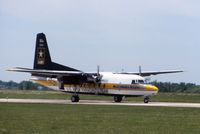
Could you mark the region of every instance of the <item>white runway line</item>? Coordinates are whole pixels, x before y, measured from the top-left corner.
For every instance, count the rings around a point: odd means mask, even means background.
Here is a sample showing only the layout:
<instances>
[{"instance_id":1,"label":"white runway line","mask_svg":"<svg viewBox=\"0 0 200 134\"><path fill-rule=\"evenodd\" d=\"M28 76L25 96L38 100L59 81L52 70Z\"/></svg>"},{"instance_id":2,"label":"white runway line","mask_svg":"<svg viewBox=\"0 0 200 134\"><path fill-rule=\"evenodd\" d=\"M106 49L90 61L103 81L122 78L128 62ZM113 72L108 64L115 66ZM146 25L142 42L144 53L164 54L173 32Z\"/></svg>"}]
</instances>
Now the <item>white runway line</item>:
<instances>
[{"instance_id":1,"label":"white runway line","mask_svg":"<svg viewBox=\"0 0 200 134\"><path fill-rule=\"evenodd\" d=\"M70 104L87 105L109 105L132 106L140 106L157 107L181 107L196 108L200 108L200 103L184 103L166 102L150 102L147 104L146 104L142 102L126 102L116 103L112 101L94 100L80 100L80 102L76 103L72 103L71 100L61 100L55 99L57 100L51 99L8 99L4 98L6 99L0 99L0 103L21 103L44 104Z\"/></svg>"}]
</instances>

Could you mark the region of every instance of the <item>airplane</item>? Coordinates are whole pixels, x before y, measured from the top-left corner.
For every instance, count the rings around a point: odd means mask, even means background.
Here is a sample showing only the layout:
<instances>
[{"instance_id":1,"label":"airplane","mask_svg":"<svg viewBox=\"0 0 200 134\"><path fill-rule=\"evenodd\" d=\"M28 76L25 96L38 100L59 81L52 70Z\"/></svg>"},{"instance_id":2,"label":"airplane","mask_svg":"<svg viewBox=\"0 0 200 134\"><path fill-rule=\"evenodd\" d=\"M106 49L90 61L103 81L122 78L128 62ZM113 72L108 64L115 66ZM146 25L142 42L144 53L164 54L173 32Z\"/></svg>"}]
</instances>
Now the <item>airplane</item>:
<instances>
[{"instance_id":1,"label":"airplane","mask_svg":"<svg viewBox=\"0 0 200 134\"><path fill-rule=\"evenodd\" d=\"M66 66L53 62L51 58L47 42L46 37L44 33L38 33L36 38L36 42L34 62L33 69L17 67L6 70L8 71L23 72L32 74L30 80L34 82L42 85L47 87L51 89L73 94L71 97L71 102L79 102L80 98L79 99L79 94L103 95L112 96L114 97L114 102L121 102L124 97L129 97L144 96L144 103L148 103L150 99L150 96L157 94L159 89L155 86L145 82L145 77L148 76L161 74L172 73L184 72L180 70L153 71L148 71L142 72L140 67L138 72L121 72L117 73L113 72L100 72L99 65L97 68L97 72L86 72Z\"/></svg>"}]
</instances>

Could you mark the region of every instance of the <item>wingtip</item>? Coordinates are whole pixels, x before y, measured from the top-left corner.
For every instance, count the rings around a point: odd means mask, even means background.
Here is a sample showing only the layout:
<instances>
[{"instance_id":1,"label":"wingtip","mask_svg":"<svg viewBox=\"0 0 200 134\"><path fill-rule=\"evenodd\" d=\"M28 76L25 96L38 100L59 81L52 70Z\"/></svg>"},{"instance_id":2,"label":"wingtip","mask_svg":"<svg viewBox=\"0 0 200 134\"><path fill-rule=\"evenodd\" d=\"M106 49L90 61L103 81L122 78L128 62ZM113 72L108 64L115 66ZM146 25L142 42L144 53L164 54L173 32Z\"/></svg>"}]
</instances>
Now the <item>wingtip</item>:
<instances>
[{"instance_id":1,"label":"wingtip","mask_svg":"<svg viewBox=\"0 0 200 134\"><path fill-rule=\"evenodd\" d=\"M10 69L6 69L5 71L12 71L16 68L8 68Z\"/></svg>"},{"instance_id":2,"label":"wingtip","mask_svg":"<svg viewBox=\"0 0 200 134\"><path fill-rule=\"evenodd\" d=\"M6 71L15 71L21 69L18 67L14 67L10 68L5 70Z\"/></svg>"},{"instance_id":3,"label":"wingtip","mask_svg":"<svg viewBox=\"0 0 200 134\"><path fill-rule=\"evenodd\" d=\"M177 70L177 72L186 72L182 70L181 70Z\"/></svg>"}]
</instances>

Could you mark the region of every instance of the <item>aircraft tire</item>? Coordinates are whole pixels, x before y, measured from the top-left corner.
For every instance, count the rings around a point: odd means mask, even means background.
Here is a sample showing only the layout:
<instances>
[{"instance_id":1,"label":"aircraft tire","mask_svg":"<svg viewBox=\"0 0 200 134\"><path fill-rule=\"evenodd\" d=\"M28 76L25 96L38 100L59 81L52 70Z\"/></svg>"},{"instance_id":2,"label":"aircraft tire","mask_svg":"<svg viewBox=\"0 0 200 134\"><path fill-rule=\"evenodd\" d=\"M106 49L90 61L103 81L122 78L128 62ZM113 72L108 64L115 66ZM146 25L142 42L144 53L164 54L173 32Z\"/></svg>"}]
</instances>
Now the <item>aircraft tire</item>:
<instances>
[{"instance_id":1,"label":"aircraft tire","mask_svg":"<svg viewBox=\"0 0 200 134\"><path fill-rule=\"evenodd\" d=\"M148 103L149 101L149 97L145 97L144 99L144 103Z\"/></svg>"},{"instance_id":2,"label":"aircraft tire","mask_svg":"<svg viewBox=\"0 0 200 134\"><path fill-rule=\"evenodd\" d=\"M71 97L71 101L74 102L79 102L80 99L78 95L74 95Z\"/></svg>"},{"instance_id":3,"label":"aircraft tire","mask_svg":"<svg viewBox=\"0 0 200 134\"><path fill-rule=\"evenodd\" d=\"M76 102L79 102L80 99L78 95L76 97Z\"/></svg>"},{"instance_id":4,"label":"aircraft tire","mask_svg":"<svg viewBox=\"0 0 200 134\"><path fill-rule=\"evenodd\" d=\"M114 101L117 102L121 102L122 101L122 97L124 96L114 96Z\"/></svg>"}]
</instances>

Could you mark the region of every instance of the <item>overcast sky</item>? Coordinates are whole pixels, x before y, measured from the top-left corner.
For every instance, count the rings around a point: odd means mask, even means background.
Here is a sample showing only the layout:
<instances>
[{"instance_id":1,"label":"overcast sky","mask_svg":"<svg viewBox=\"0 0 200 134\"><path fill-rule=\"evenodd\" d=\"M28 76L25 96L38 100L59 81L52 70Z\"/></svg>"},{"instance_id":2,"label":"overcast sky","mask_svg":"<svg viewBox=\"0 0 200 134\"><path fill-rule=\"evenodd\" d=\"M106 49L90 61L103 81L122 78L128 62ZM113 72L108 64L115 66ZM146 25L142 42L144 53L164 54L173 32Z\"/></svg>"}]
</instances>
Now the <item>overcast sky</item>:
<instances>
[{"instance_id":1,"label":"overcast sky","mask_svg":"<svg viewBox=\"0 0 200 134\"><path fill-rule=\"evenodd\" d=\"M42 32L46 34L49 47L53 61L84 71L95 71L97 65L101 65L101 71L111 71L115 72L124 69L124 71L137 71L140 64L142 66L142 70L151 71L174 69L184 70L184 73L152 76L151 80L178 82L190 82L200 84L199 78L200 72L200 64L199 60L200 54L200 1L198 0L116 0L0 0L0 80L13 80L15 81L28 80L30 76L29 74L7 72L4 70L15 66L32 68L34 54L36 34Z\"/></svg>"}]
</instances>

